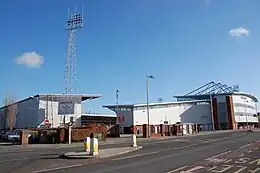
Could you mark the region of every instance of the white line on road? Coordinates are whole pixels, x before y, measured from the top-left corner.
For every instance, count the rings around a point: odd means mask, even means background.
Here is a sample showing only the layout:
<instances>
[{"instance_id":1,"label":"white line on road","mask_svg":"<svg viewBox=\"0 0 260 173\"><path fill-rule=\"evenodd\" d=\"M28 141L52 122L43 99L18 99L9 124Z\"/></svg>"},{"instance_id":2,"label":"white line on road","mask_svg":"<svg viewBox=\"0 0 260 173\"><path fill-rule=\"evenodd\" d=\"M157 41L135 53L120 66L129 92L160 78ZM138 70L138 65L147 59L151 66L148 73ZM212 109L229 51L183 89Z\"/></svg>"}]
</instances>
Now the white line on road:
<instances>
[{"instance_id":1,"label":"white line on road","mask_svg":"<svg viewBox=\"0 0 260 173\"><path fill-rule=\"evenodd\" d=\"M27 160L29 158L19 158L21 159L16 159L4 160L0 161L0 163L13 162L14 161Z\"/></svg>"},{"instance_id":2,"label":"white line on road","mask_svg":"<svg viewBox=\"0 0 260 173\"><path fill-rule=\"evenodd\" d=\"M206 160L213 159L226 154L230 153L232 151L228 150L230 151L227 151L223 153L221 153L217 155L210 157L204 160Z\"/></svg>"},{"instance_id":3,"label":"white line on road","mask_svg":"<svg viewBox=\"0 0 260 173\"><path fill-rule=\"evenodd\" d=\"M48 172L64 169L73 168L83 166L83 164L75 164L77 165L72 165L61 167L52 168L48 169L44 169L31 172L33 173L39 173Z\"/></svg>"},{"instance_id":4,"label":"white line on road","mask_svg":"<svg viewBox=\"0 0 260 173\"><path fill-rule=\"evenodd\" d=\"M209 143L211 141L203 140L195 140L199 142Z\"/></svg>"},{"instance_id":5,"label":"white line on road","mask_svg":"<svg viewBox=\"0 0 260 173\"><path fill-rule=\"evenodd\" d=\"M157 152L153 152L141 154L138 154L129 156L121 157L113 159L112 158L113 161L127 159L137 157L145 156L154 154L158 154L159 152L158 150Z\"/></svg>"},{"instance_id":6,"label":"white line on road","mask_svg":"<svg viewBox=\"0 0 260 173\"><path fill-rule=\"evenodd\" d=\"M166 172L167 173L173 173L184 169L188 167L189 166L184 166L179 168Z\"/></svg>"},{"instance_id":7,"label":"white line on road","mask_svg":"<svg viewBox=\"0 0 260 173\"><path fill-rule=\"evenodd\" d=\"M193 146L197 146L199 144L192 144L194 145L189 145L180 147L172 148L175 150L186 148L193 147Z\"/></svg>"},{"instance_id":8,"label":"white line on road","mask_svg":"<svg viewBox=\"0 0 260 173\"><path fill-rule=\"evenodd\" d=\"M243 146L239 147L241 148L244 148L249 146L253 144L252 143L248 143L250 144L247 144Z\"/></svg>"}]
</instances>

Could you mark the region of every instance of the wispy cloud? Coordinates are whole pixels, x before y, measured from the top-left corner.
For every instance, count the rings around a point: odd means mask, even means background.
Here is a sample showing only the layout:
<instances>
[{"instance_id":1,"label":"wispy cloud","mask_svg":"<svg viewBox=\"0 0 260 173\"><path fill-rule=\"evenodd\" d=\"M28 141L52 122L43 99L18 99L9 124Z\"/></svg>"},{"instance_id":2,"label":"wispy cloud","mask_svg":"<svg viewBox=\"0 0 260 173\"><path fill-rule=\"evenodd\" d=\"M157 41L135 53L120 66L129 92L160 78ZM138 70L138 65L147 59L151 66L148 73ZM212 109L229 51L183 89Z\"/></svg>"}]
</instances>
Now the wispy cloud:
<instances>
[{"instance_id":1,"label":"wispy cloud","mask_svg":"<svg viewBox=\"0 0 260 173\"><path fill-rule=\"evenodd\" d=\"M232 29L229 31L229 35L233 37L234 37L249 36L250 32L249 30L243 27L240 27Z\"/></svg>"},{"instance_id":2,"label":"wispy cloud","mask_svg":"<svg viewBox=\"0 0 260 173\"><path fill-rule=\"evenodd\" d=\"M39 68L43 63L44 65L44 57L40 55L33 51L34 52L30 52L22 54L22 55L15 58L17 64L24 65L27 67L32 68Z\"/></svg>"}]
</instances>

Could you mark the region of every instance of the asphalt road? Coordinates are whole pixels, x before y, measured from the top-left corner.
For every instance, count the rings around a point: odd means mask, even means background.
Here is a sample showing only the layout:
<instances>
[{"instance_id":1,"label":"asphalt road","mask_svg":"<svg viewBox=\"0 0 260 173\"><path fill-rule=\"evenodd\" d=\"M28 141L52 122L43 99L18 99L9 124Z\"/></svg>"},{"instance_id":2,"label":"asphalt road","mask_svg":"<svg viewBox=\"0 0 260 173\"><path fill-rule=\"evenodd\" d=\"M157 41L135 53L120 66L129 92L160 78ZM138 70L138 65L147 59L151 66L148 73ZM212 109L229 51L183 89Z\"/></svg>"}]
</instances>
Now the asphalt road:
<instances>
[{"instance_id":1,"label":"asphalt road","mask_svg":"<svg viewBox=\"0 0 260 173\"><path fill-rule=\"evenodd\" d=\"M71 160L57 159L58 155L64 152L75 150L75 148L71 149L59 149L55 148L46 150L43 149L39 150L12 152L1 152L2 148L0 151L0 172L5 173L9 172L14 173L43 173L47 172L54 173L81 173L85 172L98 173L133 173L142 173L146 172L153 173L171 173L180 172L184 173L192 169L197 171L189 171L192 172L216 172L239 173L250 172L255 173L260 172L260 132L235 132L225 133L200 136L175 138L166 140L150 141L144 141L139 143L144 148L135 152L111 158L96 160ZM110 147L128 146L130 144L124 143L126 144L108 145L101 146L101 148Z\"/></svg>"}]
</instances>

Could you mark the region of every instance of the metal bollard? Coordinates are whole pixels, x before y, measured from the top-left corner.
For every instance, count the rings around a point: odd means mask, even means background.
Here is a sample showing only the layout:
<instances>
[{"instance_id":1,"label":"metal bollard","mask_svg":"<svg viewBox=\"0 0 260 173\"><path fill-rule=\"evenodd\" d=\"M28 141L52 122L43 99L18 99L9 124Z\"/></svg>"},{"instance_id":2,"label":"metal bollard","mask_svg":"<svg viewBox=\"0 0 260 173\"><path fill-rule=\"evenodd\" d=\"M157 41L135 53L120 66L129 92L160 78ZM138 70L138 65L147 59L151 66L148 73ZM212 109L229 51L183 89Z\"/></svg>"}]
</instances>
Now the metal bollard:
<instances>
[{"instance_id":1,"label":"metal bollard","mask_svg":"<svg viewBox=\"0 0 260 173\"><path fill-rule=\"evenodd\" d=\"M91 141L90 137L86 137L85 139L84 137L84 149L86 152L90 152L90 141Z\"/></svg>"},{"instance_id":2,"label":"metal bollard","mask_svg":"<svg viewBox=\"0 0 260 173\"><path fill-rule=\"evenodd\" d=\"M98 142L97 138L92 138L90 142L90 151L89 155L98 155Z\"/></svg>"},{"instance_id":3,"label":"metal bollard","mask_svg":"<svg viewBox=\"0 0 260 173\"><path fill-rule=\"evenodd\" d=\"M137 147L136 135L134 134L132 135L133 147Z\"/></svg>"}]
</instances>

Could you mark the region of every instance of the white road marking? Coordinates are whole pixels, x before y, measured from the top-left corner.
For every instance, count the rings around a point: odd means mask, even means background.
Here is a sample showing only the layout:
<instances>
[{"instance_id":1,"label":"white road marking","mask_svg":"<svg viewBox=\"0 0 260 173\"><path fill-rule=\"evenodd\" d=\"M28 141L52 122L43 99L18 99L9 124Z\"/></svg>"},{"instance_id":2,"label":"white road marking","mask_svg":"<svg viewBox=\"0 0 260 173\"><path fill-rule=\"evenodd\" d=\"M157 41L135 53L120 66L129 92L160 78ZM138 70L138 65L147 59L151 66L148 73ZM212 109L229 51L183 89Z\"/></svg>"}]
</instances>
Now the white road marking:
<instances>
[{"instance_id":1,"label":"white road marking","mask_svg":"<svg viewBox=\"0 0 260 173\"><path fill-rule=\"evenodd\" d=\"M167 173L173 173L184 169L188 167L189 166L184 166L179 168L166 172Z\"/></svg>"},{"instance_id":2,"label":"white road marking","mask_svg":"<svg viewBox=\"0 0 260 173\"><path fill-rule=\"evenodd\" d=\"M112 158L113 161L127 159L137 157L145 156L154 154L158 154L159 152L158 150L157 152L153 152L141 154L138 154L129 156L121 157L113 159Z\"/></svg>"},{"instance_id":3,"label":"white road marking","mask_svg":"<svg viewBox=\"0 0 260 173\"><path fill-rule=\"evenodd\" d=\"M75 164L77 165L72 165L61 167L52 168L48 169L44 169L31 172L33 173L39 173L48 172L64 169L73 168L83 166L83 164Z\"/></svg>"},{"instance_id":4,"label":"white road marking","mask_svg":"<svg viewBox=\"0 0 260 173\"><path fill-rule=\"evenodd\" d=\"M239 173L248 168L246 167L248 166L236 166L237 168L241 168L235 172L233 173Z\"/></svg>"},{"instance_id":5,"label":"white road marking","mask_svg":"<svg viewBox=\"0 0 260 173\"><path fill-rule=\"evenodd\" d=\"M185 146L173 148L175 150L186 148L193 147L193 146L197 146L199 144L195 144L191 145Z\"/></svg>"},{"instance_id":6,"label":"white road marking","mask_svg":"<svg viewBox=\"0 0 260 173\"><path fill-rule=\"evenodd\" d=\"M257 159L253 161L248 164L252 164L257 163L257 165L260 165L260 159Z\"/></svg>"},{"instance_id":7,"label":"white road marking","mask_svg":"<svg viewBox=\"0 0 260 173\"><path fill-rule=\"evenodd\" d=\"M205 143L209 143L211 141L203 140L195 140L197 141Z\"/></svg>"},{"instance_id":8,"label":"white road marking","mask_svg":"<svg viewBox=\"0 0 260 173\"><path fill-rule=\"evenodd\" d=\"M192 171L197 171L195 170L203 169L205 167L203 166L196 166L186 171L182 171L179 173L192 173Z\"/></svg>"},{"instance_id":9,"label":"white road marking","mask_svg":"<svg viewBox=\"0 0 260 173\"><path fill-rule=\"evenodd\" d=\"M230 159L226 161L223 163L228 163L232 161L232 159Z\"/></svg>"},{"instance_id":10,"label":"white road marking","mask_svg":"<svg viewBox=\"0 0 260 173\"><path fill-rule=\"evenodd\" d=\"M214 170L219 167L215 166L209 169L211 172L221 173L225 172L235 166L233 165L222 165L221 168L223 169L219 170Z\"/></svg>"},{"instance_id":11,"label":"white road marking","mask_svg":"<svg viewBox=\"0 0 260 173\"><path fill-rule=\"evenodd\" d=\"M232 151L228 150L230 151L227 151L223 153L221 153L212 157L207 158L206 160L209 159L217 158L217 157L230 153Z\"/></svg>"},{"instance_id":12,"label":"white road marking","mask_svg":"<svg viewBox=\"0 0 260 173\"><path fill-rule=\"evenodd\" d=\"M256 173L260 171L260 168L256 168L255 170L249 170L250 173Z\"/></svg>"},{"instance_id":13,"label":"white road marking","mask_svg":"<svg viewBox=\"0 0 260 173\"><path fill-rule=\"evenodd\" d=\"M248 143L250 144L247 144L243 146L239 147L241 148L244 148L249 146L253 144L252 143Z\"/></svg>"},{"instance_id":14,"label":"white road marking","mask_svg":"<svg viewBox=\"0 0 260 173\"><path fill-rule=\"evenodd\" d=\"M210 158L209 158L207 159L206 160L213 163L218 163L226 161L226 159Z\"/></svg>"},{"instance_id":15,"label":"white road marking","mask_svg":"<svg viewBox=\"0 0 260 173\"><path fill-rule=\"evenodd\" d=\"M14 161L27 160L29 158L19 158L21 159L16 159L4 160L0 161L0 163L13 162Z\"/></svg>"}]
</instances>

